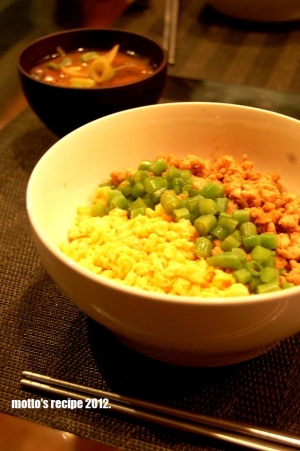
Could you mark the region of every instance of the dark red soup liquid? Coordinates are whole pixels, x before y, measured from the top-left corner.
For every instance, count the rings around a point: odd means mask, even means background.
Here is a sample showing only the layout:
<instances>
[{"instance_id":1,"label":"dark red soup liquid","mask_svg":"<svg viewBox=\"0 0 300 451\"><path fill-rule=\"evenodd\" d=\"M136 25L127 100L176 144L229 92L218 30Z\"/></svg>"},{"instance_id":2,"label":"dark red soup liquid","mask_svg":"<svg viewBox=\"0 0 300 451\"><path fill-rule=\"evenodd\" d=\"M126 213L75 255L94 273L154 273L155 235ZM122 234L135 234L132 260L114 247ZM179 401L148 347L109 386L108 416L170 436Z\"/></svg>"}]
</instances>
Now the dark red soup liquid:
<instances>
[{"instance_id":1,"label":"dark red soup liquid","mask_svg":"<svg viewBox=\"0 0 300 451\"><path fill-rule=\"evenodd\" d=\"M90 88L102 86L112 86L124 84L144 78L153 73L154 67L147 58L142 57L130 51L124 52L119 50L113 60L109 65L113 70L110 74L110 78L100 83L91 77L91 67L96 58L102 57L107 53L102 50L96 49L80 49L75 51L57 55L47 56L40 62L31 69L30 74L34 79L47 83L60 86L73 87L83 87ZM77 79L86 80L82 82Z\"/></svg>"}]
</instances>

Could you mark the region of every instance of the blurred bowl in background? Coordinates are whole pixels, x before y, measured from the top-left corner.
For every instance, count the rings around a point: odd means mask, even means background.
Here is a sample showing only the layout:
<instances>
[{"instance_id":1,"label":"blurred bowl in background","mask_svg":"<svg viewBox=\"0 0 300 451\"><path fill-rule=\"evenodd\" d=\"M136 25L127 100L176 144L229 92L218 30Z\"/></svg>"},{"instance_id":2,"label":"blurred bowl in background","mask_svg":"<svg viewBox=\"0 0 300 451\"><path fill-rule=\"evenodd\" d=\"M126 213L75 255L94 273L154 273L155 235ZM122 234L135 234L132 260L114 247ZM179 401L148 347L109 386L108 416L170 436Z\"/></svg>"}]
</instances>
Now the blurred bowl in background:
<instances>
[{"instance_id":1,"label":"blurred bowl in background","mask_svg":"<svg viewBox=\"0 0 300 451\"><path fill-rule=\"evenodd\" d=\"M29 44L20 54L18 67L21 84L26 98L30 106L40 119L56 134L61 137L82 125L103 116L123 110L157 103L162 93L165 81L167 68L167 58L165 50L158 44L152 40L141 35L121 30L107 29L74 29L45 36ZM69 87L53 85L34 79L29 73L33 66L48 56L57 53L57 49L60 48L67 52L83 48L88 50L97 48L110 50L115 44L120 44L120 51L129 52L148 58L154 68L153 73L138 80L115 86L102 86L90 88Z\"/></svg>"},{"instance_id":2,"label":"blurred bowl in background","mask_svg":"<svg viewBox=\"0 0 300 451\"><path fill-rule=\"evenodd\" d=\"M248 0L244 2L240 0L208 0L208 4L212 6L217 11L228 16L238 19L263 22L282 22L298 20L300 19L300 4L299 0Z\"/></svg>"}]
</instances>

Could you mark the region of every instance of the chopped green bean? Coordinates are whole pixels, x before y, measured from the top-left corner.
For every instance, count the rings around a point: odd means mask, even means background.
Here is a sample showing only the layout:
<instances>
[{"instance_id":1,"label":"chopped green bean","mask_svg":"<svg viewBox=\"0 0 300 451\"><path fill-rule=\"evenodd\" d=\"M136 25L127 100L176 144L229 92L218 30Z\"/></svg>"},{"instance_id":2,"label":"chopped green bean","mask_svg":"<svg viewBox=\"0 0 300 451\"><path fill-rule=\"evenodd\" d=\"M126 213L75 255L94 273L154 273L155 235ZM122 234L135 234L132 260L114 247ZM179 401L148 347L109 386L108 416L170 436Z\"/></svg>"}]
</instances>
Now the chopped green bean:
<instances>
[{"instance_id":1,"label":"chopped green bean","mask_svg":"<svg viewBox=\"0 0 300 451\"><path fill-rule=\"evenodd\" d=\"M182 208L176 209L174 209L172 213L174 221L177 222L178 222L182 219L190 219L190 213L187 208L183 207Z\"/></svg>"},{"instance_id":2,"label":"chopped green bean","mask_svg":"<svg viewBox=\"0 0 300 451\"><path fill-rule=\"evenodd\" d=\"M271 254L269 249L267 249L259 245L257 245L252 249L251 254L252 259L259 263L263 264L268 261L269 258Z\"/></svg>"},{"instance_id":3,"label":"chopped green bean","mask_svg":"<svg viewBox=\"0 0 300 451\"><path fill-rule=\"evenodd\" d=\"M136 208L132 210L131 211L130 218L132 219L138 216L139 215L143 215L143 217L146 213L146 208L144 207L139 207L137 208Z\"/></svg>"},{"instance_id":4,"label":"chopped green bean","mask_svg":"<svg viewBox=\"0 0 300 451\"><path fill-rule=\"evenodd\" d=\"M135 172L132 177L132 181L136 183L139 182L146 182L144 181L148 178L150 178L149 172L146 170L139 170Z\"/></svg>"},{"instance_id":5,"label":"chopped green bean","mask_svg":"<svg viewBox=\"0 0 300 451\"><path fill-rule=\"evenodd\" d=\"M256 226L253 222L247 221L243 223L242 223L240 227L240 231L242 236L250 236L257 235L257 230Z\"/></svg>"},{"instance_id":6,"label":"chopped green bean","mask_svg":"<svg viewBox=\"0 0 300 451\"><path fill-rule=\"evenodd\" d=\"M165 173L165 177L170 180L173 180L175 178L179 178L180 176L180 170L177 168L172 166L168 168Z\"/></svg>"},{"instance_id":7,"label":"chopped green bean","mask_svg":"<svg viewBox=\"0 0 300 451\"><path fill-rule=\"evenodd\" d=\"M241 244L242 243L238 240L231 234L232 235L227 236L220 244L221 249L224 251L229 251L233 248L238 248Z\"/></svg>"},{"instance_id":8,"label":"chopped green bean","mask_svg":"<svg viewBox=\"0 0 300 451\"><path fill-rule=\"evenodd\" d=\"M145 209L147 206L147 205L144 200L144 199L140 197L136 199L129 205L130 210L132 210L138 208L144 207Z\"/></svg>"},{"instance_id":9,"label":"chopped green bean","mask_svg":"<svg viewBox=\"0 0 300 451\"><path fill-rule=\"evenodd\" d=\"M260 277L262 282L264 283L268 283L278 279L277 272L275 269L276 268L265 267L261 270Z\"/></svg>"},{"instance_id":10,"label":"chopped green bean","mask_svg":"<svg viewBox=\"0 0 300 451\"><path fill-rule=\"evenodd\" d=\"M249 270L253 277L254 276L260 276L261 270L263 269L262 265L258 262L253 260L249 260L251 261L246 262L245 267Z\"/></svg>"},{"instance_id":11,"label":"chopped green bean","mask_svg":"<svg viewBox=\"0 0 300 451\"><path fill-rule=\"evenodd\" d=\"M227 229L229 233L232 233L236 228L238 224L238 221L232 218L225 215L220 215L218 219L218 224L223 226Z\"/></svg>"},{"instance_id":12,"label":"chopped green bean","mask_svg":"<svg viewBox=\"0 0 300 451\"><path fill-rule=\"evenodd\" d=\"M257 294L263 294L280 290L279 282L276 280L273 281L268 283L264 283L257 286L256 290Z\"/></svg>"},{"instance_id":13,"label":"chopped green bean","mask_svg":"<svg viewBox=\"0 0 300 451\"><path fill-rule=\"evenodd\" d=\"M201 189L201 194L206 198L214 199L218 198L223 197L225 192L225 188L221 183L209 182Z\"/></svg>"},{"instance_id":14,"label":"chopped green bean","mask_svg":"<svg viewBox=\"0 0 300 451\"><path fill-rule=\"evenodd\" d=\"M233 272L233 276L235 277L236 281L240 283L245 284L249 283L252 277L250 271L245 268L241 268Z\"/></svg>"},{"instance_id":15,"label":"chopped green bean","mask_svg":"<svg viewBox=\"0 0 300 451\"><path fill-rule=\"evenodd\" d=\"M205 199L202 197L204 196L199 195L192 197L186 199L186 207L191 213L197 211L200 215L199 208L199 204L201 199Z\"/></svg>"},{"instance_id":16,"label":"chopped green bean","mask_svg":"<svg viewBox=\"0 0 300 451\"><path fill-rule=\"evenodd\" d=\"M242 264L238 257L234 254L231 252L224 252L222 253L216 254L212 256L207 258L207 261L210 266L223 268L224 269L230 269L237 270L242 268Z\"/></svg>"},{"instance_id":17,"label":"chopped green bean","mask_svg":"<svg viewBox=\"0 0 300 451\"><path fill-rule=\"evenodd\" d=\"M187 192L189 194L192 188L192 185L190 183L186 183L186 184L182 186L182 192Z\"/></svg>"},{"instance_id":18,"label":"chopped green bean","mask_svg":"<svg viewBox=\"0 0 300 451\"><path fill-rule=\"evenodd\" d=\"M131 183L129 179L125 179L125 180L121 182L118 186L118 190L120 190L122 194L126 197L130 195L131 193Z\"/></svg>"},{"instance_id":19,"label":"chopped green bean","mask_svg":"<svg viewBox=\"0 0 300 451\"><path fill-rule=\"evenodd\" d=\"M241 235L239 229L234 230L231 234L231 236L233 236L238 242L239 240L240 245L242 242L242 240Z\"/></svg>"},{"instance_id":20,"label":"chopped green bean","mask_svg":"<svg viewBox=\"0 0 300 451\"><path fill-rule=\"evenodd\" d=\"M222 240L224 240L229 234L229 232L227 228L222 225L218 224L216 224L216 225L211 231L212 235L216 238Z\"/></svg>"},{"instance_id":21,"label":"chopped green bean","mask_svg":"<svg viewBox=\"0 0 300 451\"><path fill-rule=\"evenodd\" d=\"M252 274L252 277L249 283L249 291L252 293L256 293L257 289L257 286L261 284L261 280L259 276L253 276Z\"/></svg>"},{"instance_id":22,"label":"chopped green bean","mask_svg":"<svg viewBox=\"0 0 300 451\"><path fill-rule=\"evenodd\" d=\"M107 210L105 204L101 201L100 201L93 205L92 204L91 210L92 216L97 216L102 217L107 214Z\"/></svg>"},{"instance_id":23,"label":"chopped green bean","mask_svg":"<svg viewBox=\"0 0 300 451\"><path fill-rule=\"evenodd\" d=\"M260 235L245 235L247 236L242 236L242 241L243 245L247 251L248 251L252 250L255 246L260 245L261 241L260 239Z\"/></svg>"},{"instance_id":24,"label":"chopped green bean","mask_svg":"<svg viewBox=\"0 0 300 451\"><path fill-rule=\"evenodd\" d=\"M167 214L172 214L173 210L178 209L180 206L180 201L174 190L166 190L162 193L160 201L164 209Z\"/></svg>"},{"instance_id":25,"label":"chopped green bean","mask_svg":"<svg viewBox=\"0 0 300 451\"><path fill-rule=\"evenodd\" d=\"M135 197L130 194L130 195L126 197L127 201L128 199L129 205L133 203L136 199Z\"/></svg>"},{"instance_id":26,"label":"chopped green bean","mask_svg":"<svg viewBox=\"0 0 300 451\"><path fill-rule=\"evenodd\" d=\"M141 182L136 182L131 189L131 194L136 198L142 197L145 193L145 187L143 183Z\"/></svg>"},{"instance_id":27,"label":"chopped green bean","mask_svg":"<svg viewBox=\"0 0 300 451\"><path fill-rule=\"evenodd\" d=\"M190 212L190 220L193 225L194 225L195 220L199 218L200 214L199 211L193 211L195 212Z\"/></svg>"},{"instance_id":28,"label":"chopped green bean","mask_svg":"<svg viewBox=\"0 0 300 451\"><path fill-rule=\"evenodd\" d=\"M212 243L207 237L198 237L196 240L194 250L194 255L199 258L206 258L210 256L211 255Z\"/></svg>"},{"instance_id":29,"label":"chopped green bean","mask_svg":"<svg viewBox=\"0 0 300 451\"><path fill-rule=\"evenodd\" d=\"M119 193L111 199L110 203L112 207L121 209L125 209L128 207L129 203L125 196L120 192Z\"/></svg>"},{"instance_id":30,"label":"chopped green bean","mask_svg":"<svg viewBox=\"0 0 300 451\"><path fill-rule=\"evenodd\" d=\"M160 176L167 168L167 163L164 159L160 158L157 158L157 159L153 161L149 168L149 171L154 173L156 176Z\"/></svg>"},{"instance_id":31,"label":"chopped green bean","mask_svg":"<svg viewBox=\"0 0 300 451\"><path fill-rule=\"evenodd\" d=\"M97 186L100 188L105 187L111 187L113 190L114 186L112 180L108 180L108 181L101 183Z\"/></svg>"},{"instance_id":32,"label":"chopped green bean","mask_svg":"<svg viewBox=\"0 0 300 451\"><path fill-rule=\"evenodd\" d=\"M275 268L276 264L276 260L274 256L272 255L271 254L269 258L264 264L264 266L271 268Z\"/></svg>"},{"instance_id":33,"label":"chopped green bean","mask_svg":"<svg viewBox=\"0 0 300 451\"><path fill-rule=\"evenodd\" d=\"M245 251L242 248L238 247L236 248L232 248L231 251L234 254L238 257L243 264L245 264L247 260L247 255Z\"/></svg>"},{"instance_id":34,"label":"chopped green bean","mask_svg":"<svg viewBox=\"0 0 300 451\"><path fill-rule=\"evenodd\" d=\"M151 200L154 206L155 205L156 205L161 202L160 201L162 195L166 189L166 188L163 187L158 189L154 192L149 194Z\"/></svg>"},{"instance_id":35,"label":"chopped green bean","mask_svg":"<svg viewBox=\"0 0 300 451\"><path fill-rule=\"evenodd\" d=\"M172 187L176 194L180 194L182 191L182 187L184 186L185 182L179 177L177 177L172 180Z\"/></svg>"},{"instance_id":36,"label":"chopped green bean","mask_svg":"<svg viewBox=\"0 0 300 451\"><path fill-rule=\"evenodd\" d=\"M261 245L266 248L271 249L276 249L278 245L278 242L277 235L276 235L272 233L263 233L260 235L261 241Z\"/></svg>"},{"instance_id":37,"label":"chopped green bean","mask_svg":"<svg viewBox=\"0 0 300 451\"><path fill-rule=\"evenodd\" d=\"M194 188L192 188L189 194L190 194L190 197L194 197L200 195L201 195L202 199L204 197L201 194L201 190Z\"/></svg>"},{"instance_id":38,"label":"chopped green bean","mask_svg":"<svg viewBox=\"0 0 300 451\"><path fill-rule=\"evenodd\" d=\"M116 189L112 189L108 191L107 196L107 203L110 204L110 203L113 198L114 197L121 193L120 190Z\"/></svg>"},{"instance_id":39,"label":"chopped green bean","mask_svg":"<svg viewBox=\"0 0 300 451\"><path fill-rule=\"evenodd\" d=\"M217 207L216 202L212 199L204 198L199 200L199 211L201 215L208 214L216 214L217 212Z\"/></svg>"},{"instance_id":40,"label":"chopped green bean","mask_svg":"<svg viewBox=\"0 0 300 451\"><path fill-rule=\"evenodd\" d=\"M161 177L153 177L151 178L147 178L145 181L145 189L148 194L151 194L160 189L164 187L166 190L167 186L167 183L165 179Z\"/></svg>"},{"instance_id":41,"label":"chopped green bean","mask_svg":"<svg viewBox=\"0 0 300 451\"><path fill-rule=\"evenodd\" d=\"M178 197L179 201L179 207L177 208L183 207L187 208L187 201L190 199L187 197L182 198ZM172 191L176 192L173 190L172 190Z\"/></svg>"},{"instance_id":42,"label":"chopped green bean","mask_svg":"<svg viewBox=\"0 0 300 451\"><path fill-rule=\"evenodd\" d=\"M219 216L222 217L232 218L232 214L227 212L220 212Z\"/></svg>"},{"instance_id":43,"label":"chopped green bean","mask_svg":"<svg viewBox=\"0 0 300 451\"><path fill-rule=\"evenodd\" d=\"M292 283L290 283L286 281L282 284L282 289L286 289L296 286Z\"/></svg>"},{"instance_id":44,"label":"chopped green bean","mask_svg":"<svg viewBox=\"0 0 300 451\"><path fill-rule=\"evenodd\" d=\"M236 209L231 214L227 212L229 199L225 195L225 187L219 181L206 183L202 189L193 188L193 178L190 170L181 170L168 164L162 157L155 160L142 160L134 173L126 178L116 187L112 178L99 186L112 188L103 191L106 196L105 202L100 201L90 207L92 216L103 216L107 214L114 208L120 208L126 210L128 219L133 219L140 215L145 215L147 208L155 209L156 204L160 203L165 213L172 216L174 222L189 220L198 234L193 251L196 258L205 258L208 264L214 267L230 270L238 283L246 284L249 288L249 292L261 294L280 290L280 276L286 273L276 269L277 234L272 233L265 233L259 234L255 223L250 220L250 209ZM219 245L223 252L212 255L213 242L217 239L221 241ZM288 282L282 282L282 289L288 288L295 285Z\"/></svg>"},{"instance_id":45,"label":"chopped green bean","mask_svg":"<svg viewBox=\"0 0 300 451\"><path fill-rule=\"evenodd\" d=\"M147 160L142 160L139 165L138 167L138 171L139 170L145 171L144 170L148 171L150 166L151 166L152 162L153 161Z\"/></svg>"},{"instance_id":46,"label":"chopped green bean","mask_svg":"<svg viewBox=\"0 0 300 451\"><path fill-rule=\"evenodd\" d=\"M234 210L232 214L232 217L237 220L239 225L240 225L245 222L249 222L250 220L250 210L244 209L240 209L242 210Z\"/></svg>"},{"instance_id":47,"label":"chopped green bean","mask_svg":"<svg viewBox=\"0 0 300 451\"><path fill-rule=\"evenodd\" d=\"M225 197L219 197L215 199L216 204L217 208L217 213L226 212L228 205L229 199Z\"/></svg>"},{"instance_id":48,"label":"chopped green bean","mask_svg":"<svg viewBox=\"0 0 300 451\"><path fill-rule=\"evenodd\" d=\"M154 205L153 201L151 199L149 194L145 194L142 198L142 199L148 208L149 208L153 209Z\"/></svg>"},{"instance_id":49,"label":"chopped green bean","mask_svg":"<svg viewBox=\"0 0 300 451\"><path fill-rule=\"evenodd\" d=\"M194 221L194 226L199 234L200 236L206 235L212 230L215 225L216 225L217 221L216 217L212 214L206 214L208 215L203 215L198 218Z\"/></svg>"},{"instance_id":50,"label":"chopped green bean","mask_svg":"<svg viewBox=\"0 0 300 451\"><path fill-rule=\"evenodd\" d=\"M180 178L186 182L190 182L191 180L191 171L187 169L182 169L184 170L180 170Z\"/></svg>"}]
</instances>

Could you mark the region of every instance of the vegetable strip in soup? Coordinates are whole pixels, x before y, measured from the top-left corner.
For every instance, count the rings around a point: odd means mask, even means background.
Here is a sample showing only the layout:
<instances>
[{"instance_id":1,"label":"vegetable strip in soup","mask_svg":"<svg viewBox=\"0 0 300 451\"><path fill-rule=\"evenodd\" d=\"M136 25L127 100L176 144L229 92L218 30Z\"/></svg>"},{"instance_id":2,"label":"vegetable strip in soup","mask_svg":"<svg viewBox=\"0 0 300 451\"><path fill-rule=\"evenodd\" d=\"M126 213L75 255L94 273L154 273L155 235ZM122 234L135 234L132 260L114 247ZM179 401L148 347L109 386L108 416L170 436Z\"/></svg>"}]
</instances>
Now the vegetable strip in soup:
<instances>
[{"instance_id":1,"label":"vegetable strip in soup","mask_svg":"<svg viewBox=\"0 0 300 451\"><path fill-rule=\"evenodd\" d=\"M60 86L90 88L102 86L114 86L132 82L145 77L153 73L154 68L148 59L130 51L124 52L119 50L119 45L116 45L107 52L97 49L79 49L75 51L66 53L58 47L58 54L46 57L38 64L31 69L30 74L36 80L51 84Z\"/></svg>"}]
</instances>

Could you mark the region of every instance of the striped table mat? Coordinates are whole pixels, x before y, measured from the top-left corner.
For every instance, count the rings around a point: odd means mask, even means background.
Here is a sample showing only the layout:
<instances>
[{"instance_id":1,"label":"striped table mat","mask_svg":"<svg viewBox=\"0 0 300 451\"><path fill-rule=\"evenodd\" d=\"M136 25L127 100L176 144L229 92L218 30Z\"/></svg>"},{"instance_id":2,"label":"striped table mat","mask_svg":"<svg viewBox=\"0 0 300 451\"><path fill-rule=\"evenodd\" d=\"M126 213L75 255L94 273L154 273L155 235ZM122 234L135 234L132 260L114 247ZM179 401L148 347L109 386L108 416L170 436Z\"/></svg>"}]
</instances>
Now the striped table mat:
<instances>
[{"instance_id":1,"label":"striped table mat","mask_svg":"<svg viewBox=\"0 0 300 451\"><path fill-rule=\"evenodd\" d=\"M178 28L177 50L175 65L169 67L169 75L177 77L200 80L208 80L228 84L252 86L300 94L300 21L277 24L265 24L235 20L216 12L202 0L181 0ZM139 1L114 23L114 27L121 28L146 35L161 43L163 34L164 18L164 1L158 0Z\"/></svg>"}]
</instances>

